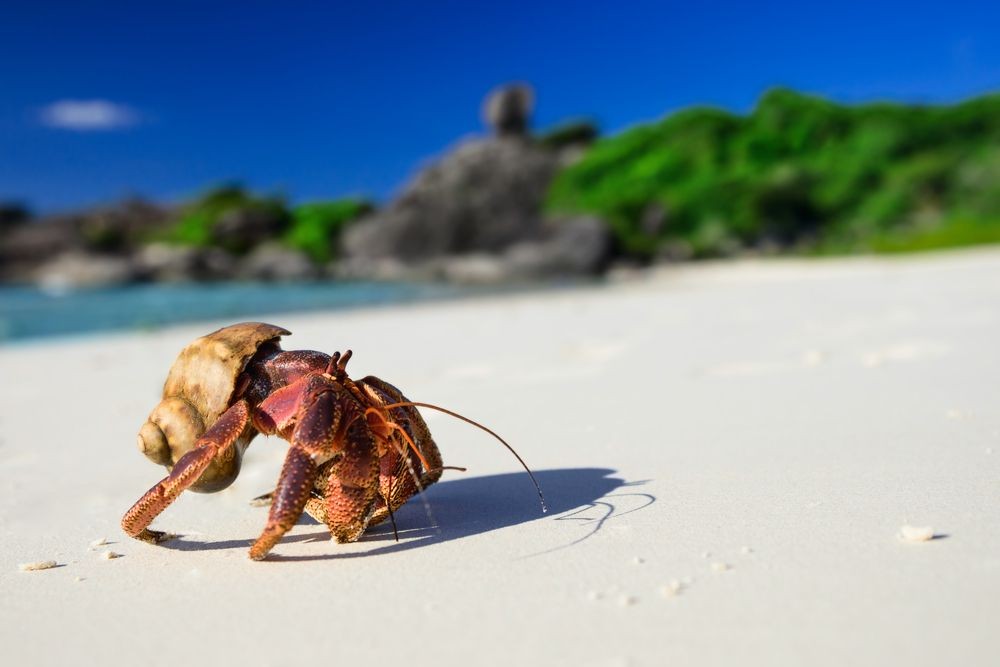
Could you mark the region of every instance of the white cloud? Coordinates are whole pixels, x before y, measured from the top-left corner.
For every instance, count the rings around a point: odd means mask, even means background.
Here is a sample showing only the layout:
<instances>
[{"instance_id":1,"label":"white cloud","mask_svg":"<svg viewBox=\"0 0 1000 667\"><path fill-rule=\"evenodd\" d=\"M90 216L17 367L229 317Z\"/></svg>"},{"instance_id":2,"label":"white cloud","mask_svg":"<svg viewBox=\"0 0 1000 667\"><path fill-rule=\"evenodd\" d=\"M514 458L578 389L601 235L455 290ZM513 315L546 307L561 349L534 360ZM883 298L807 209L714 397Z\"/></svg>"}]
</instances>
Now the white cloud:
<instances>
[{"instance_id":1,"label":"white cloud","mask_svg":"<svg viewBox=\"0 0 1000 667\"><path fill-rule=\"evenodd\" d=\"M41 110L40 120L44 125L54 128L76 131L104 131L120 129L136 125L140 119L138 113L129 107L106 100L60 100L49 105Z\"/></svg>"}]
</instances>

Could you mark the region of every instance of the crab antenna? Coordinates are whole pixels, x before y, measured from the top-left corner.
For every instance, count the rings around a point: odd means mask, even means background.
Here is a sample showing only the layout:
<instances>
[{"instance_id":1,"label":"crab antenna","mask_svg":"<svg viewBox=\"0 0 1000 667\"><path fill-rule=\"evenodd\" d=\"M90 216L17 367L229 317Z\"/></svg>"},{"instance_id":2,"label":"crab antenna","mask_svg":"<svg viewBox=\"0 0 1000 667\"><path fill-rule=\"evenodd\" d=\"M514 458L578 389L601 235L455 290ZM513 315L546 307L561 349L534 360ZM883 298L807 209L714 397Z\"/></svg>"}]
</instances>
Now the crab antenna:
<instances>
[{"instance_id":1,"label":"crab antenna","mask_svg":"<svg viewBox=\"0 0 1000 667\"><path fill-rule=\"evenodd\" d=\"M547 512L548 510L541 488L532 472L524 461L514 448L495 432L489 428L467 417L436 405L427 403L410 401L399 402L382 405L382 409L390 409L410 406L423 407L439 411L454 417L479 428L491 435L507 448L523 467L529 476L536 489L543 512Z\"/></svg>"},{"instance_id":2,"label":"crab antenna","mask_svg":"<svg viewBox=\"0 0 1000 667\"><path fill-rule=\"evenodd\" d=\"M397 424L386 419L382 416L376 408L368 407L365 412L365 417L369 414L374 414L380 418L391 430L400 433L408 446L418 458L425 470L429 470L430 466L423 454L417 447L405 430Z\"/></svg>"}]
</instances>

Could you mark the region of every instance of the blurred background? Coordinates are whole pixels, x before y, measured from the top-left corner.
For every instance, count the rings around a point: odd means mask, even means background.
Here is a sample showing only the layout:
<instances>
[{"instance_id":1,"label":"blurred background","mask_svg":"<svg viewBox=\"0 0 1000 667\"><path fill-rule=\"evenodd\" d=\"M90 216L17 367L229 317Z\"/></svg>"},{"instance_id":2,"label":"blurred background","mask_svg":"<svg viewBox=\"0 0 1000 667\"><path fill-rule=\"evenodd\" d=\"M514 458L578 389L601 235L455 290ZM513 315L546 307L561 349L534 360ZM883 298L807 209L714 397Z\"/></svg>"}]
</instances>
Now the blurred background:
<instances>
[{"instance_id":1,"label":"blurred background","mask_svg":"<svg viewBox=\"0 0 1000 667\"><path fill-rule=\"evenodd\" d=\"M112 328L154 326L183 319L436 298L516 285L548 285L597 278L621 268L749 255L899 252L1000 242L1000 39L1000 7L990 3L654 3L370 3L180 2L167 3L7 3L0 11L0 306L0 340Z\"/></svg>"}]
</instances>

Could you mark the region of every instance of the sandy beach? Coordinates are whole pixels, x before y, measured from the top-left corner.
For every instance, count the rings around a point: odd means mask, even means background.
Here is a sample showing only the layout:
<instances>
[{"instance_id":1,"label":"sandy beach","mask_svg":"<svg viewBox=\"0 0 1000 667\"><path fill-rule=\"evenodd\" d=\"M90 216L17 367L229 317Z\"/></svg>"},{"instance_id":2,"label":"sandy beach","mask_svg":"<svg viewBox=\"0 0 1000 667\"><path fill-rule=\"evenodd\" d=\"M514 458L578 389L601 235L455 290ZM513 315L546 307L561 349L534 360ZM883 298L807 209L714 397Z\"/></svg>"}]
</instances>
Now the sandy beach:
<instances>
[{"instance_id":1,"label":"sandy beach","mask_svg":"<svg viewBox=\"0 0 1000 667\"><path fill-rule=\"evenodd\" d=\"M529 480L512 457L485 434L442 414L423 412L448 464L462 466L397 513L400 542L382 525L351 546L332 543L324 526L304 518L264 562L251 562L245 552L264 524L267 511L248 502L273 487L287 445L276 438L255 440L236 484L216 495L185 494L153 524L182 536L160 547L127 539L118 526L123 511L164 474L135 450L135 432L158 400L165 373L183 344L227 322L0 347L0 654L5 664L57 665L358 664L457 665L988 665L1000 650L1000 249L890 259L760 260L665 269L599 286L326 314L257 317L291 329L285 348L353 349L352 374L375 374L399 386L410 398L443 405L489 425L509 440L537 473L551 510L543 515ZM933 528L932 540L910 542L898 536L903 525ZM55 560L53 569L21 572L19 563Z\"/></svg>"}]
</instances>

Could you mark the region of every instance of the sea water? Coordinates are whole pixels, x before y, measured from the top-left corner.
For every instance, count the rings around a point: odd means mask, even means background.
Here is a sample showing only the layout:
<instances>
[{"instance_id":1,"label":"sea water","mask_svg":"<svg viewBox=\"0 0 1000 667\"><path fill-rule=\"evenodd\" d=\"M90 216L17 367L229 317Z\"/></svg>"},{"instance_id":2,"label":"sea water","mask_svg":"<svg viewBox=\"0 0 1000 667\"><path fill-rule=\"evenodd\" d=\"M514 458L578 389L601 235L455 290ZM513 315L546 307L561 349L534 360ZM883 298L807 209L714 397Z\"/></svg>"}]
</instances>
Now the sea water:
<instances>
[{"instance_id":1,"label":"sea water","mask_svg":"<svg viewBox=\"0 0 1000 667\"><path fill-rule=\"evenodd\" d=\"M448 298L478 292L453 286L420 284L350 282L346 283L305 283L283 284L244 283L191 284L154 284L112 288L58 292L26 287L0 287L0 343L33 338L114 330L148 330L173 323L212 319L238 319L281 312L327 310Z\"/></svg>"}]
</instances>

